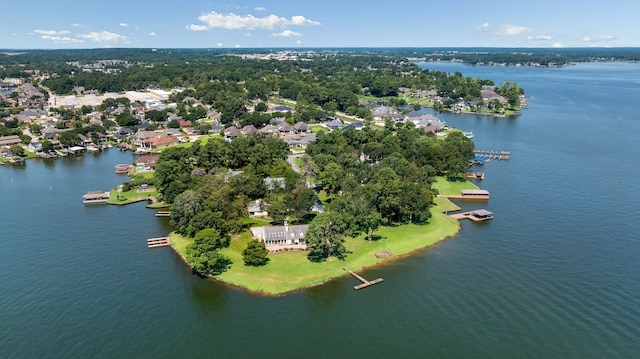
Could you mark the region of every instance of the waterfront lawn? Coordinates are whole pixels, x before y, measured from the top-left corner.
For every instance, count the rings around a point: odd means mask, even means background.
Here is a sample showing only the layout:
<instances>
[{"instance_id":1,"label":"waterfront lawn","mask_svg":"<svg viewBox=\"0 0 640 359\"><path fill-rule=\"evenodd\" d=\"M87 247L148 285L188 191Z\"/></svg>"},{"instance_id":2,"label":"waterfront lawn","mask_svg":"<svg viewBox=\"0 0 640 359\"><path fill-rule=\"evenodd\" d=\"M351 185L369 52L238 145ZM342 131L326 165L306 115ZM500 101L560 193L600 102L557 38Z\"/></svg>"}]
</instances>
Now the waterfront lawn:
<instances>
[{"instance_id":1,"label":"waterfront lawn","mask_svg":"<svg viewBox=\"0 0 640 359\"><path fill-rule=\"evenodd\" d=\"M118 187L114 188L111 192L107 203L117 205L124 205L144 201L149 197L158 197L158 194L154 186L149 186L144 192L139 188L132 189L132 190L120 193L120 196L118 196Z\"/></svg>"},{"instance_id":2,"label":"waterfront lawn","mask_svg":"<svg viewBox=\"0 0 640 359\"><path fill-rule=\"evenodd\" d=\"M442 213L443 209L436 205L433 209L433 216L428 224L424 225L409 224L391 227L382 227L375 234L376 240L368 242L363 235L353 238L347 238L345 245L349 253L344 261L336 258L332 258L322 263L314 263L307 260L306 252L287 252L269 256L270 260L266 266L258 267L250 267L244 266L241 253L251 238L249 230L232 239L230 247L219 251L233 260L233 264L230 270L215 277L220 281L246 288L253 291L276 295L319 284L347 274L346 269L355 271L381 263L386 259L376 259L375 254L381 250L388 249L396 257L430 246L445 238L455 235L460 227L459 222ZM192 240L172 232L171 242L174 249L184 257L185 249ZM354 280L354 285L360 284Z\"/></svg>"},{"instance_id":3,"label":"waterfront lawn","mask_svg":"<svg viewBox=\"0 0 640 359\"><path fill-rule=\"evenodd\" d=\"M443 176L438 176L432 186L432 187L438 190L438 194L443 195L460 195L462 190L470 190L479 189L476 185L467 180L460 182L453 182L449 181Z\"/></svg>"}]
</instances>

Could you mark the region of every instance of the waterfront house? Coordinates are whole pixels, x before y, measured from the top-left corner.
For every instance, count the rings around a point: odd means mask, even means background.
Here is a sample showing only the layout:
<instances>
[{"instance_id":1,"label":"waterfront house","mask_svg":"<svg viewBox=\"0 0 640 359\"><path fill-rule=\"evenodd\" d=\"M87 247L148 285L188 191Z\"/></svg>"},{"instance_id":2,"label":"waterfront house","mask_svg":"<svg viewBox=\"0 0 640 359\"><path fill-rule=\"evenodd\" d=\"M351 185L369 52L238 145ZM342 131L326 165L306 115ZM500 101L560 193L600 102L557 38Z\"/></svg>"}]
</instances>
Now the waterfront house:
<instances>
[{"instance_id":1,"label":"waterfront house","mask_svg":"<svg viewBox=\"0 0 640 359\"><path fill-rule=\"evenodd\" d=\"M283 226L272 226L252 227L250 228L253 238L264 243L270 253L276 253L283 250L306 250L305 236L308 230L309 225L288 225L286 220Z\"/></svg>"},{"instance_id":2,"label":"waterfront house","mask_svg":"<svg viewBox=\"0 0 640 359\"><path fill-rule=\"evenodd\" d=\"M142 141L142 147L146 149L158 149L170 146L179 143L179 139L175 136L171 136L159 135L159 136L149 139Z\"/></svg>"},{"instance_id":3,"label":"waterfront house","mask_svg":"<svg viewBox=\"0 0 640 359\"><path fill-rule=\"evenodd\" d=\"M152 171L154 170L156 165L159 158L159 155L146 155L148 156L143 156L139 158L135 161L136 167L136 171L139 172L147 172Z\"/></svg>"}]
</instances>

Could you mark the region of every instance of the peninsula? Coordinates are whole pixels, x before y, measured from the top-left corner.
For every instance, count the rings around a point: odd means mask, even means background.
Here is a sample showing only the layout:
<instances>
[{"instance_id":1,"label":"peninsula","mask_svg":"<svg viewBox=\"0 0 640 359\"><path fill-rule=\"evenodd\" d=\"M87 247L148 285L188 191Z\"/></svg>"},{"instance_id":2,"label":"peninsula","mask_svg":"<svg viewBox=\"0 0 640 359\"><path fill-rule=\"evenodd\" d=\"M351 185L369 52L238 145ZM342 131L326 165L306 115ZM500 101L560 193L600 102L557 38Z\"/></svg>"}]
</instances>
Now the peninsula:
<instances>
[{"instance_id":1,"label":"peninsula","mask_svg":"<svg viewBox=\"0 0 640 359\"><path fill-rule=\"evenodd\" d=\"M132 177L114 189L106 202L119 205L146 200L164 208L176 230L171 236L172 245L196 273L262 293L279 294L319 283L402 256L456 234L460 227L457 221L443 214L456 206L438 194L459 194L461 190L477 188L465 179L475 150L470 134L449 127L437 112L474 112L491 115L504 115L519 110L524 92L515 82L500 83L435 71L423 71L412 61L397 55L332 51L284 51L257 56L246 52L212 54L196 51L170 51L120 50L72 52L28 52L9 57L1 71L5 85L1 134L8 145L5 152L13 157L77 155L91 149L114 147L141 155L131 164L117 164L115 172ZM423 106L435 108L435 115L421 110Z\"/></svg>"}]
</instances>

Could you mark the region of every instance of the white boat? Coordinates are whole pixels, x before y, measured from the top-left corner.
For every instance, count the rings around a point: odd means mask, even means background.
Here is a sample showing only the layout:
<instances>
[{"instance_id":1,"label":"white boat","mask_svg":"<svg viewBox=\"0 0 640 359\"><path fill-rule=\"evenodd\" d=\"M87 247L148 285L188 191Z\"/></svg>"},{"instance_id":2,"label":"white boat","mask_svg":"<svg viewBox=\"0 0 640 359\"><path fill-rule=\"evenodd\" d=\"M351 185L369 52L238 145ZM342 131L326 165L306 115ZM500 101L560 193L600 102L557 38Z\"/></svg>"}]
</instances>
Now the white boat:
<instances>
[{"instance_id":1,"label":"white boat","mask_svg":"<svg viewBox=\"0 0 640 359\"><path fill-rule=\"evenodd\" d=\"M467 132L463 132L464 136L470 139L473 139L474 137L474 136L473 132L469 132L471 131Z\"/></svg>"}]
</instances>

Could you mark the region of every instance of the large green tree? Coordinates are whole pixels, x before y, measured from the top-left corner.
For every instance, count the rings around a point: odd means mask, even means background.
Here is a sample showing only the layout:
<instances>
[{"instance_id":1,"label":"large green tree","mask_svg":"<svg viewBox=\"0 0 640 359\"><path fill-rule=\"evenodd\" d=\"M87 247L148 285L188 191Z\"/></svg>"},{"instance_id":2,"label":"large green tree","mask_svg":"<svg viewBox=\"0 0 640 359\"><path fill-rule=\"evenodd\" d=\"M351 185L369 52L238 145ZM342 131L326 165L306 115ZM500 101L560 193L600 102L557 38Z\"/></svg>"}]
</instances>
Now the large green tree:
<instances>
[{"instance_id":1,"label":"large green tree","mask_svg":"<svg viewBox=\"0 0 640 359\"><path fill-rule=\"evenodd\" d=\"M333 212L324 212L315 217L311 223L305 237L307 244L308 252L307 256L310 261L319 262L331 257L332 256L343 259L346 254L346 249L344 246L344 237L347 229L347 225L340 214Z\"/></svg>"},{"instance_id":2,"label":"large green tree","mask_svg":"<svg viewBox=\"0 0 640 359\"><path fill-rule=\"evenodd\" d=\"M242 252L243 257L243 261L246 266L262 266L269 263L268 252L265 246L264 242L259 241L255 240L250 240L247 245L247 246Z\"/></svg>"}]
</instances>

